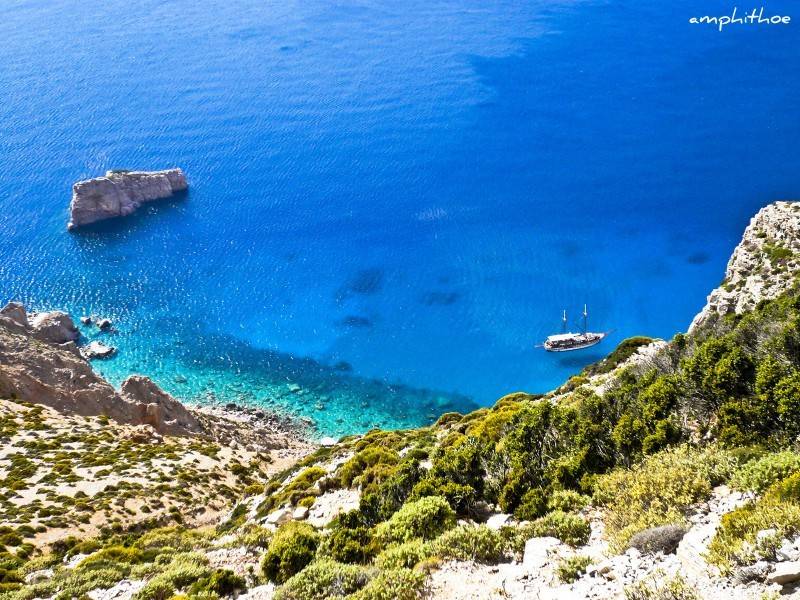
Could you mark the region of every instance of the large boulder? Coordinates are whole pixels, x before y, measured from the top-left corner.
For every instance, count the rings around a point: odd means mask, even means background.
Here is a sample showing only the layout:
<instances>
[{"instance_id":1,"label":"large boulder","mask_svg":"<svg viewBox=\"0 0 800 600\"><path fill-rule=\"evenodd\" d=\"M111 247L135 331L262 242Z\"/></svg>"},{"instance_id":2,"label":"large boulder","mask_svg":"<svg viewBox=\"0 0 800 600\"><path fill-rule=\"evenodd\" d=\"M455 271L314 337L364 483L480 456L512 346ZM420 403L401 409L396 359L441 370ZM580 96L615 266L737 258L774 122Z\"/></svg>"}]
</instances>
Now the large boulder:
<instances>
[{"instance_id":1,"label":"large boulder","mask_svg":"<svg viewBox=\"0 0 800 600\"><path fill-rule=\"evenodd\" d=\"M61 344L76 341L79 337L79 331L68 314L60 311L50 311L52 312L36 313L29 317L29 321L35 336L44 341L56 344Z\"/></svg>"},{"instance_id":2,"label":"large boulder","mask_svg":"<svg viewBox=\"0 0 800 600\"><path fill-rule=\"evenodd\" d=\"M26 328L30 326L25 308L22 304L15 302L10 302L0 310L0 315L10 319L21 326Z\"/></svg>"},{"instance_id":3,"label":"large boulder","mask_svg":"<svg viewBox=\"0 0 800 600\"><path fill-rule=\"evenodd\" d=\"M178 168L160 171L107 171L105 176L78 182L73 186L73 194L70 206L70 220L67 227L71 230L98 221L131 214L146 202L170 197L175 193L187 189L188 185L183 171Z\"/></svg>"},{"instance_id":4,"label":"large boulder","mask_svg":"<svg viewBox=\"0 0 800 600\"><path fill-rule=\"evenodd\" d=\"M138 406L139 414L139 422L150 425L158 432L164 434L198 433L202 431L202 425L195 415L188 410L183 404L165 392L146 376L134 375L125 380L120 389L120 393L125 400Z\"/></svg>"}]
</instances>

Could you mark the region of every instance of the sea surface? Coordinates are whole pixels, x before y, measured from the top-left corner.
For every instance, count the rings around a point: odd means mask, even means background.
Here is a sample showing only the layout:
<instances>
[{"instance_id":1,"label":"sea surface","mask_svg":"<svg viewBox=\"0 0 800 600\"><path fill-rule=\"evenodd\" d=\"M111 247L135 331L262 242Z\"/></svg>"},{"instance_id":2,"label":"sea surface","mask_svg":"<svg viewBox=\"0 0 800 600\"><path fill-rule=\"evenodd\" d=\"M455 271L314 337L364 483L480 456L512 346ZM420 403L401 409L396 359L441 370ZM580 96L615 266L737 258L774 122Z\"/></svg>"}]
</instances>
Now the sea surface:
<instances>
[{"instance_id":1,"label":"sea surface","mask_svg":"<svg viewBox=\"0 0 800 600\"><path fill-rule=\"evenodd\" d=\"M769 201L800 197L800 10L795 2L764 2L765 12L792 15L798 21L787 26L714 27L689 25L689 17L730 13L734 4L719 1L319 0L140 0L4 0L0 5L0 302L19 299L33 309L60 309L112 318L116 331L106 335L84 326L86 340L101 338L120 349L116 357L93 365L116 385L133 372L148 374L177 397L192 402L245 402L312 418L320 436L427 423L448 410L468 410L514 391L546 392L632 334L668 337L685 328L723 276L726 262L751 215ZM182 166L192 185L187 196L154 204L131 217L68 234L65 227L72 183L112 168L158 169ZM576 328L585 302L591 329L614 331L600 346L580 352L551 355L534 346L559 329L562 308Z\"/></svg>"}]
</instances>

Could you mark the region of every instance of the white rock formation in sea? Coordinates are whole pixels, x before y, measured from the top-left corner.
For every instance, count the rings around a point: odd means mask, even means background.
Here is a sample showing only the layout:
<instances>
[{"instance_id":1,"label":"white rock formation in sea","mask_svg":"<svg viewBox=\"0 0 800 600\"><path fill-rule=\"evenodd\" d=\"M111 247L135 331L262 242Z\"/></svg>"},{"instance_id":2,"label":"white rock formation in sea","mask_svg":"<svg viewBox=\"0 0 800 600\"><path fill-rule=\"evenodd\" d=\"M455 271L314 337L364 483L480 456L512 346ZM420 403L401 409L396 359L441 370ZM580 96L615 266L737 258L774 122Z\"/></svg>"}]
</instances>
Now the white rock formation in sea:
<instances>
[{"instance_id":1,"label":"white rock formation in sea","mask_svg":"<svg viewBox=\"0 0 800 600\"><path fill-rule=\"evenodd\" d=\"M116 352L115 348L98 341L93 341L81 349L81 353L86 359L105 358L112 356Z\"/></svg>"},{"instance_id":2,"label":"white rock formation in sea","mask_svg":"<svg viewBox=\"0 0 800 600\"><path fill-rule=\"evenodd\" d=\"M98 221L131 214L146 202L169 197L175 193L188 188L186 177L180 168L159 171L107 171L105 176L77 182L73 187L73 194L70 206L70 220L68 224L69 230Z\"/></svg>"}]
</instances>

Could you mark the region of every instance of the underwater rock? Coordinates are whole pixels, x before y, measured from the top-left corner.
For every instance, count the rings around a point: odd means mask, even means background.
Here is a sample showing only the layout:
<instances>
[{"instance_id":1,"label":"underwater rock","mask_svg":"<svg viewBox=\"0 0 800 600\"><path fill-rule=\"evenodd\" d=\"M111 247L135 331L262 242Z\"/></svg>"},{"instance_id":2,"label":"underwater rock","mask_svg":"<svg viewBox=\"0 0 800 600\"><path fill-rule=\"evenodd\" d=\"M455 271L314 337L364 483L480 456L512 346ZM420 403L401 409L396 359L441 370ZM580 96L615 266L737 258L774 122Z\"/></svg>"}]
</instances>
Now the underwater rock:
<instances>
[{"instance_id":1,"label":"underwater rock","mask_svg":"<svg viewBox=\"0 0 800 600\"><path fill-rule=\"evenodd\" d=\"M70 208L70 220L67 227L72 230L84 225L103 220L132 214L144 203L172 196L176 192L186 190L188 186L185 175L180 168L159 171L107 171L105 176L77 182L73 187L73 192Z\"/></svg>"}]
</instances>

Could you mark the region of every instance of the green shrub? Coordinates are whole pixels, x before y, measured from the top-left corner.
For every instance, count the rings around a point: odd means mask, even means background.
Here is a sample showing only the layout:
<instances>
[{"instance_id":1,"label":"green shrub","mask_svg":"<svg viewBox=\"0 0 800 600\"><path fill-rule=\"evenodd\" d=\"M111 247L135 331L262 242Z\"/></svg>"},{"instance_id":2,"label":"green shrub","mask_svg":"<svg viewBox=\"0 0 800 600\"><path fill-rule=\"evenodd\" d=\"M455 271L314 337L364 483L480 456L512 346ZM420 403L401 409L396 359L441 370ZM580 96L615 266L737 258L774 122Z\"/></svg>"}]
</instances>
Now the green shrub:
<instances>
[{"instance_id":1,"label":"green shrub","mask_svg":"<svg viewBox=\"0 0 800 600\"><path fill-rule=\"evenodd\" d=\"M504 555L505 543L500 533L483 525L479 526L465 525L447 531L431 543L431 552L442 559L471 560L492 564L501 561Z\"/></svg>"},{"instance_id":2,"label":"green shrub","mask_svg":"<svg viewBox=\"0 0 800 600\"><path fill-rule=\"evenodd\" d=\"M403 568L383 571L370 581L360 590L351 596L352 600L415 600L423 596L425 577L423 573L414 570Z\"/></svg>"},{"instance_id":3,"label":"green shrub","mask_svg":"<svg viewBox=\"0 0 800 600\"><path fill-rule=\"evenodd\" d=\"M317 551L319 556L328 558L337 562L363 564L368 563L375 555L377 550L371 529L363 526L357 526L352 528L336 525L331 530L329 534L323 537Z\"/></svg>"},{"instance_id":4,"label":"green shrub","mask_svg":"<svg viewBox=\"0 0 800 600\"><path fill-rule=\"evenodd\" d=\"M313 560L319 541L320 536L312 526L302 522L292 521L283 525L278 529L261 561L261 568L264 575L271 581L281 584L300 571Z\"/></svg>"},{"instance_id":5,"label":"green shrub","mask_svg":"<svg viewBox=\"0 0 800 600\"><path fill-rule=\"evenodd\" d=\"M514 512L514 516L520 520L534 520L542 516L547 512L548 496L547 490L537 487L529 490L523 494L517 507Z\"/></svg>"},{"instance_id":6,"label":"green shrub","mask_svg":"<svg viewBox=\"0 0 800 600\"><path fill-rule=\"evenodd\" d=\"M585 573L588 566L592 563L592 559L588 556L580 555L574 555L560 560L556 566L555 573L558 579L564 583L572 583L578 580Z\"/></svg>"},{"instance_id":7,"label":"green shrub","mask_svg":"<svg viewBox=\"0 0 800 600\"><path fill-rule=\"evenodd\" d=\"M351 459L339 467L337 473L340 483L344 487L348 487L352 486L354 482L365 470L378 464L389 465L393 465L398 463L400 458L397 452L378 446L373 446L356 453Z\"/></svg>"},{"instance_id":8,"label":"green shrub","mask_svg":"<svg viewBox=\"0 0 800 600\"><path fill-rule=\"evenodd\" d=\"M549 498L547 504L548 511L559 510L565 512L572 512L581 510L590 504L591 498L578 492L571 490L559 490L552 493Z\"/></svg>"},{"instance_id":9,"label":"green shrub","mask_svg":"<svg viewBox=\"0 0 800 600\"><path fill-rule=\"evenodd\" d=\"M354 593L366 585L370 578L368 569L360 566L339 563L329 560L321 560L313 563L287 580L285 584L276 591L275 600L327 600L344 596Z\"/></svg>"},{"instance_id":10,"label":"green shrub","mask_svg":"<svg viewBox=\"0 0 800 600\"><path fill-rule=\"evenodd\" d=\"M196 597L204 595L212 595L223 597L232 595L236 592L246 589L246 583L244 579L227 569L216 569L211 573L193 583L189 588L188 593L190 597Z\"/></svg>"},{"instance_id":11,"label":"green shrub","mask_svg":"<svg viewBox=\"0 0 800 600\"><path fill-rule=\"evenodd\" d=\"M425 542L419 539L415 539L408 542L392 546L380 553L377 557L375 563L379 568L384 569L412 568L422 561L431 557L434 553L434 547L432 542Z\"/></svg>"},{"instance_id":12,"label":"green shrub","mask_svg":"<svg viewBox=\"0 0 800 600\"><path fill-rule=\"evenodd\" d=\"M625 596L625 600L703 600L694 590L693 587L689 584L679 575L669 578L662 573L655 576L638 582L625 588L624 592Z\"/></svg>"},{"instance_id":13,"label":"green shrub","mask_svg":"<svg viewBox=\"0 0 800 600\"><path fill-rule=\"evenodd\" d=\"M789 502L800 503L800 472L797 472L771 485L764 494L765 500L776 502Z\"/></svg>"},{"instance_id":14,"label":"green shrub","mask_svg":"<svg viewBox=\"0 0 800 600\"><path fill-rule=\"evenodd\" d=\"M765 498L756 502L749 503L723 516L719 527L709 546L708 555L709 562L718 566L724 573L728 573L736 565L749 564L763 557L771 555L783 539L800 533L800 505L786 502L777 502L770 498ZM757 541L758 531L776 529L776 535Z\"/></svg>"},{"instance_id":15,"label":"green shrub","mask_svg":"<svg viewBox=\"0 0 800 600\"><path fill-rule=\"evenodd\" d=\"M249 524L238 532L237 539L238 544L249 549L261 548L265 549L269 547L273 534L270 530L255 524Z\"/></svg>"},{"instance_id":16,"label":"green shrub","mask_svg":"<svg viewBox=\"0 0 800 600\"><path fill-rule=\"evenodd\" d=\"M534 521L517 527L503 527L500 533L505 541L506 548L519 555L523 552L526 541L535 537L554 537L572 546L581 546L588 542L591 532L591 527L588 521L576 514L559 511L554 511Z\"/></svg>"},{"instance_id":17,"label":"green shrub","mask_svg":"<svg viewBox=\"0 0 800 600\"><path fill-rule=\"evenodd\" d=\"M456 513L464 515L469 513L478 497L477 491L469 485L462 484L451 481L446 481L438 478L428 477L418 482L414 487L409 496L409 500L417 500L423 497L430 496L440 496L445 498Z\"/></svg>"},{"instance_id":18,"label":"green shrub","mask_svg":"<svg viewBox=\"0 0 800 600\"><path fill-rule=\"evenodd\" d=\"M176 592L210 575L212 571L205 556L197 553L182 553L174 556L168 565L157 575L152 579L134 596L134 600L165 600L170 597Z\"/></svg>"},{"instance_id":19,"label":"green shrub","mask_svg":"<svg viewBox=\"0 0 800 600\"><path fill-rule=\"evenodd\" d=\"M415 538L432 539L453 526L455 522L455 514L445 498L432 496L422 498L416 501L407 503L387 521L378 525L376 529L376 537L382 544L401 543Z\"/></svg>"},{"instance_id":20,"label":"green shrub","mask_svg":"<svg viewBox=\"0 0 800 600\"><path fill-rule=\"evenodd\" d=\"M599 478L595 488L595 500L607 505L606 523L613 550L621 551L626 548L631 537L637 532L657 526L684 523L685 513L693 504L709 499L713 486L727 480L736 463L727 453L711 448L701 451L681 447L661 452L646 458L642 463L630 469L619 469Z\"/></svg>"},{"instance_id":21,"label":"green shrub","mask_svg":"<svg viewBox=\"0 0 800 600\"><path fill-rule=\"evenodd\" d=\"M759 492L765 491L768 487L792 474L800 471L800 454L788 450L780 452L768 454L745 464L735 472L731 480L732 486L738 489Z\"/></svg>"}]
</instances>

